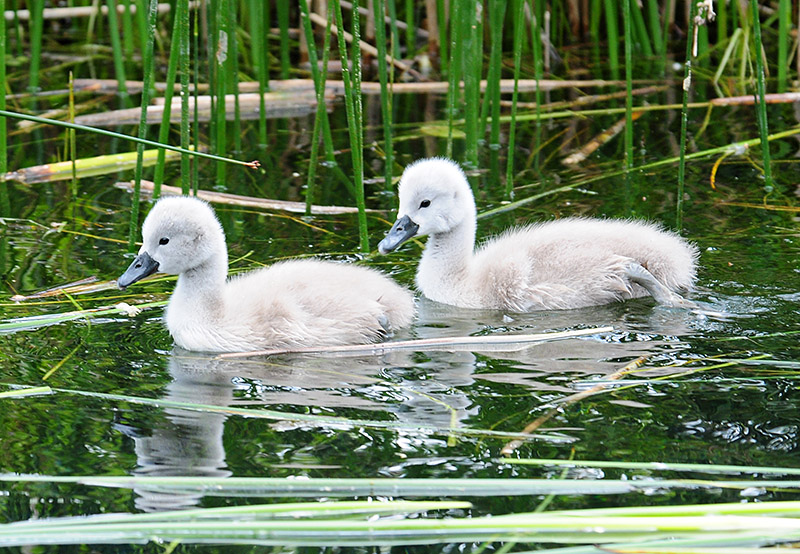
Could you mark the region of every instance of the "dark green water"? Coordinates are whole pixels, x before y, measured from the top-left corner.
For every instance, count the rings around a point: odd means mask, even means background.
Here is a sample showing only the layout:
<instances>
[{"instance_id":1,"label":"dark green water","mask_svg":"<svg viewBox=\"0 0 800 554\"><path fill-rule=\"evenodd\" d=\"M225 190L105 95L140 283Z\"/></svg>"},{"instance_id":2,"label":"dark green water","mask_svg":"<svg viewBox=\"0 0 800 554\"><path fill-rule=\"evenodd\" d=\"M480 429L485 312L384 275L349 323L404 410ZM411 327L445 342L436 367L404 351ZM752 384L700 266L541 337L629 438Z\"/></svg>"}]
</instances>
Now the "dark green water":
<instances>
[{"instance_id":1,"label":"dark green water","mask_svg":"<svg viewBox=\"0 0 800 554\"><path fill-rule=\"evenodd\" d=\"M795 384L800 356L799 228L796 214L729 203L796 205L795 139L773 144L777 190L765 198L756 155L728 158L719 168L716 191L708 184L714 158L689 164L684 234L701 248L699 286L692 298L721 315L702 315L657 306L649 299L579 310L514 315L455 309L418 298L419 319L397 338L533 333L612 325L614 332L532 346L516 352L418 352L356 357L290 356L229 361L174 349L157 307L133 317L116 315L0 334L0 382L7 385L48 386L63 390L50 395L0 400L0 471L54 475L139 475L369 477L562 477L562 469L510 466L497 461L506 439L448 435L415 429L458 427L516 432L546 412L552 402L589 387L642 356L644 368L625 377L632 385L566 405L514 453L514 457L800 466L800 395ZM131 262L125 246L132 197L113 183L133 177L128 173L82 180L77 200L71 202L68 184L9 185L11 212L0 226L0 320L110 305L167 299L174 281L135 285L132 289L17 303L9 299L86 278L115 279ZM357 261L358 236L356 216L318 216L310 220L293 215L216 205L228 237L234 269L248 268L284 257L315 255ZM479 237L514 225L572 215L646 218L674 225L677 166L604 179L479 222ZM75 486L14 484L0 486L0 521L32 518L245 503L252 499ZM248 125L244 143L253 146L235 158L263 160L263 171L229 168L227 183L214 183L214 165L201 161L201 188L223 187L232 193L302 201L312 118L270 121L271 144L266 152L255 145L256 129ZM517 199L621 168L621 139L615 139L577 169L564 169L559 142L567 131L579 131L583 143L612 124L618 116L600 116L590 120L559 120L543 125L542 175L526 164L535 147L533 125L518 127ZM64 389L208 404L398 422L406 431L296 424L88 397ZM581 507L794 498L789 493L754 490L653 491L649 495L555 496L550 509ZM417 134L418 124L440 111L442 98L397 97L396 111L403 120L397 163L444 153L445 141ZM675 155L679 125L677 117L649 114L636 121L637 165ZM700 149L758 136L750 108L724 111L694 146ZM391 272L400 281L411 286L420 244L410 244L388 257L370 256L359 262ZM545 497L475 498L474 515L533 510ZM488 170L474 177L480 211L502 204L502 185ZM11 138L11 170L36 164L36 152L25 135ZM354 204L327 170L321 171L322 203ZM81 155L127 150L126 146L79 135ZM394 215L387 210L369 215L370 243L374 249ZM368 207L391 210L396 198L373 183L368 189ZM567 475L582 478L636 476L645 472L574 470ZM383 166L376 149L367 151L367 178L380 178ZM772 132L794 124L791 109L774 109ZM338 147L347 147L342 106L333 113ZM49 130L42 147L50 160L63 145ZM486 169L492 166L492 150L485 145L480 153ZM375 120L366 144L381 137ZM446 546L396 551L455 551ZM161 552L154 544L125 551ZM697 111L689 125L697 130L703 114ZM659 477L698 476L664 471ZM505 146L499 151L501 174L504 170ZM338 156L347 173L349 153ZM734 361L723 367L710 356ZM169 184L179 184L172 165ZM218 551L250 550L246 547L224 547Z\"/></svg>"}]
</instances>

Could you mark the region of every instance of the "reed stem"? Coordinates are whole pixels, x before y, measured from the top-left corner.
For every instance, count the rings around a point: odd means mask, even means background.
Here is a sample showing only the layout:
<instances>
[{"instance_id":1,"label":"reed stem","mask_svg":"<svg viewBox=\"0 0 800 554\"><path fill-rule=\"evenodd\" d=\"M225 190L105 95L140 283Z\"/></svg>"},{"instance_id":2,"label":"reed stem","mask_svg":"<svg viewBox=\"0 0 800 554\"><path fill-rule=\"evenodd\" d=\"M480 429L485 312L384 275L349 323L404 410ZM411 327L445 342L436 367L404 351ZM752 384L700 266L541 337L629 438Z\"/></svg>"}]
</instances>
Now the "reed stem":
<instances>
[{"instance_id":1,"label":"reed stem","mask_svg":"<svg viewBox=\"0 0 800 554\"><path fill-rule=\"evenodd\" d=\"M791 12L792 4L791 0L780 0L778 10L778 20L779 24L778 41L777 84L777 91L780 93L785 91L787 86L787 76L789 65L789 47L791 39L789 34L792 20L792 16Z\"/></svg>"},{"instance_id":2,"label":"reed stem","mask_svg":"<svg viewBox=\"0 0 800 554\"><path fill-rule=\"evenodd\" d=\"M8 171L7 154L7 121L5 117L0 117L0 175L4 175ZM6 83L6 24L5 17L0 17L0 83ZM8 217L10 214L10 204L7 184L4 180L0 180L0 217ZM0 94L0 110L6 110L6 99L5 94ZM5 0L0 0L0 14L5 13Z\"/></svg>"},{"instance_id":3,"label":"reed stem","mask_svg":"<svg viewBox=\"0 0 800 554\"><path fill-rule=\"evenodd\" d=\"M267 141L266 108L264 95L267 90L268 84L268 65L265 54L266 45L264 40L265 32L262 25L264 22L264 2L261 0L249 0L250 20L251 50L251 55L253 59L253 63L259 85L260 102L259 113L259 127L258 134L260 147L266 147ZM301 0L302 4L306 0ZM310 49L314 45L309 45Z\"/></svg>"},{"instance_id":4,"label":"reed stem","mask_svg":"<svg viewBox=\"0 0 800 554\"><path fill-rule=\"evenodd\" d=\"M513 184L516 128L517 106L522 49L523 41L522 42L524 27L524 0L512 0L512 19L514 23L513 50L514 48L514 88L512 96L512 103L508 136L507 166L505 190L505 194L508 199L513 199Z\"/></svg>"},{"instance_id":5,"label":"reed stem","mask_svg":"<svg viewBox=\"0 0 800 554\"><path fill-rule=\"evenodd\" d=\"M109 10L108 17L109 32L112 49L115 72L119 92L124 104L127 104L128 100L126 82L126 74L124 64L124 60L117 18L117 4L116 0L108 0L108 6ZM42 0L34 0L39 3Z\"/></svg>"},{"instance_id":6,"label":"reed stem","mask_svg":"<svg viewBox=\"0 0 800 554\"><path fill-rule=\"evenodd\" d=\"M632 67L633 63L632 54L632 45L631 0L622 0L624 35L625 72L626 80L626 105L625 120L624 143L625 156L624 163L624 167L627 171L633 167L633 120L632 116L633 102L632 87Z\"/></svg>"},{"instance_id":7,"label":"reed stem","mask_svg":"<svg viewBox=\"0 0 800 554\"><path fill-rule=\"evenodd\" d=\"M384 134L385 155L384 170L385 186L386 190L392 190L393 151L392 128L392 95L387 82L388 78L386 37L384 18L385 10L384 0L374 0L375 28L376 34L375 38L378 51L377 59L381 93L381 109Z\"/></svg>"},{"instance_id":8,"label":"reed stem","mask_svg":"<svg viewBox=\"0 0 800 554\"><path fill-rule=\"evenodd\" d=\"M754 36L754 54L756 59L757 85L757 91L758 101L756 105L756 111L761 139L762 159L764 168L765 188L767 193L771 192L774 186L771 169L771 163L768 138L768 126L767 107L765 101L765 69L762 55L763 49L761 34L761 25L759 15L758 0L751 0L750 4L752 9L753 26Z\"/></svg>"},{"instance_id":9,"label":"reed stem","mask_svg":"<svg viewBox=\"0 0 800 554\"><path fill-rule=\"evenodd\" d=\"M282 79L289 79L291 67L289 49L289 10L290 2L279 0L277 2L277 15L279 28L280 44L280 64L281 70L280 74Z\"/></svg>"},{"instance_id":10,"label":"reed stem","mask_svg":"<svg viewBox=\"0 0 800 554\"><path fill-rule=\"evenodd\" d=\"M228 5L232 0L218 0L215 17L216 25L216 49L214 58L216 94L215 117L216 126L215 133L214 152L219 155L226 151L227 138L226 102L227 80L227 67L229 55L229 36L234 30L229 28ZM224 186L226 179L226 165L219 162L216 166L216 186Z\"/></svg>"},{"instance_id":11,"label":"reed stem","mask_svg":"<svg viewBox=\"0 0 800 554\"><path fill-rule=\"evenodd\" d=\"M154 70L153 57L155 30L157 22L158 9L158 0L150 0L148 16L148 35L143 56L143 87L141 97L141 112L139 128L139 139L145 140L147 132L147 107L150 102L150 95L153 84L153 74ZM140 192L143 164L144 146L140 141L137 145L137 162L134 174L134 185L131 216L128 241L128 249L133 253L138 232L138 224L140 197Z\"/></svg>"},{"instance_id":12,"label":"reed stem","mask_svg":"<svg viewBox=\"0 0 800 554\"><path fill-rule=\"evenodd\" d=\"M190 143L190 124L189 99L191 92L189 87L190 81L190 41L189 0L177 0L177 7L179 23L177 36L180 43L180 54L179 58L181 91L181 107L180 140L181 148L188 151ZM181 154L181 193L188 196L192 180L190 173L191 156ZM197 100L195 96L195 111L197 108Z\"/></svg>"},{"instance_id":13,"label":"reed stem","mask_svg":"<svg viewBox=\"0 0 800 554\"><path fill-rule=\"evenodd\" d=\"M173 23L173 30L165 84L164 97L164 108L158 136L158 141L165 144L169 139L171 108L179 54L182 45L179 25L181 21L184 2L177 1L175 17ZM160 195L165 169L166 150L160 149L154 171L153 184L154 182L153 198L158 199Z\"/></svg>"},{"instance_id":14,"label":"reed stem","mask_svg":"<svg viewBox=\"0 0 800 554\"><path fill-rule=\"evenodd\" d=\"M311 141L311 148L308 171L306 193L306 215L311 215L314 200L316 184L316 172L318 160L318 152L320 140L320 131L327 122L327 110L324 96L330 47L330 42L331 27L333 15L329 9L326 25L325 34L323 40L323 54L322 67L317 73L315 84L317 105ZM313 50L314 65L316 63L316 49L313 42L309 18L305 13L305 23L307 27L307 34L312 40L309 44L309 58ZM301 0L301 6L305 6L308 12L308 5L306 0Z\"/></svg>"},{"instance_id":15,"label":"reed stem","mask_svg":"<svg viewBox=\"0 0 800 554\"><path fill-rule=\"evenodd\" d=\"M333 9L336 20L338 43L342 69L342 78L345 89L345 101L348 123L353 170L353 183L358 212L360 244L361 251L365 253L369 252L369 245L364 193L363 160L360 80L361 76L360 65L360 30L358 10L358 0L353 1L353 17L352 34L353 38L352 75L349 68L342 14L339 0L332 0L329 9Z\"/></svg>"},{"instance_id":16,"label":"reed stem","mask_svg":"<svg viewBox=\"0 0 800 554\"><path fill-rule=\"evenodd\" d=\"M461 61L456 59L456 52L461 52L461 26L460 21L462 8L459 2L450 3L450 53L448 65L449 69L448 78L447 109L448 133L446 147L446 157L453 158L453 132L457 101L460 91L458 86L461 74Z\"/></svg>"},{"instance_id":17,"label":"reed stem","mask_svg":"<svg viewBox=\"0 0 800 554\"><path fill-rule=\"evenodd\" d=\"M683 203L686 169L686 152L688 117L688 98L691 87L692 69L692 59L694 27L696 26L695 17L697 10L696 4L691 1L690 8L688 30L686 41L685 75L683 83L683 95L681 117L681 125L678 180L678 186L676 202L676 228L678 232L682 231L683 217Z\"/></svg>"}]
</instances>

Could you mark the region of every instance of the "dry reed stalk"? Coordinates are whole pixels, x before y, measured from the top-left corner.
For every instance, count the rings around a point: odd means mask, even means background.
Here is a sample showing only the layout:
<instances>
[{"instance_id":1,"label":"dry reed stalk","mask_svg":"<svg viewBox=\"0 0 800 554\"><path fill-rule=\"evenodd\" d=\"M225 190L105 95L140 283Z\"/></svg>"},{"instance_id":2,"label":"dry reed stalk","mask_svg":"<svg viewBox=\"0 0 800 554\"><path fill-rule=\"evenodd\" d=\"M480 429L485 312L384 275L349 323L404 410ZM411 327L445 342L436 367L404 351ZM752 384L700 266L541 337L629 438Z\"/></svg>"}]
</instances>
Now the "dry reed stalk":
<instances>
[{"instance_id":1,"label":"dry reed stalk","mask_svg":"<svg viewBox=\"0 0 800 554\"><path fill-rule=\"evenodd\" d=\"M312 91L307 94L288 94L284 92L268 92L263 95L267 98L265 116L271 118L299 117L314 113L317 104L315 95ZM75 122L78 124L95 127L103 127L130 124L138 124L141 108L131 108L77 116ZM256 93L238 94L239 99L240 117L244 120L254 120L260 117L260 96ZM200 96L197 103L198 121L210 121L212 114L211 96ZM147 124L159 124L163 115L164 106L156 104L147 107ZM170 119L170 123L181 123L180 105L180 99L174 99ZM226 95L226 117L231 120L235 116L234 95ZM195 98L188 98L189 110L194 110Z\"/></svg>"},{"instance_id":2,"label":"dry reed stalk","mask_svg":"<svg viewBox=\"0 0 800 554\"><path fill-rule=\"evenodd\" d=\"M528 435L533 433L554 416L561 411L561 406L572 404L588 397L604 391L611 385L605 381L589 389L568 396L558 401L556 406L551 407L547 412L532 422L519 433L522 435ZM619 380L627 374L643 365L648 355L635 359L605 379L607 381ZM515 439L506 444L501 451L501 455L507 456L511 454L524 443L522 439Z\"/></svg>"},{"instance_id":3,"label":"dry reed stalk","mask_svg":"<svg viewBox=\"0 0 800 554\"><path fill-rule=\"evenodd\" d=\"M295 213L306 213L306 202L299 202L259 198L211 191L197 190L197 197L211 203L249 207L268 210L285 211ZM357 207L311 205L311 213L315 215L333 215L357 213ZM161 185L161 195L179 196L183 194L180 187ZM141 185L141 194L146 195L152 195L154 186L153 182L142 180ZM115 183L116 187L132 191L132 184L129 180ZM365 210L372 213L378 210Z\"/></svg>"},{"instance_id":4,"label":"dry reed stalk","mask_svg":"<svg viewBox=\"0 0 800 554\"><path fill-rule=\"evenodd\" d=\"M289 354L330 354L335 353L349 355L379 355L387 352L400 350L421 351L439 350L450 351L491 351L510 352L522 350L535 343L595 334L613 332L613 327L608 326L596 328L537 334L510 334L487 336L474 336L446 337L388 342L363 345L355 345L278 349L220 354L219 358L224 359L257 356L267 356Z\"/></svg>"},{"instance_id":5,"label":"dry reed stalk","mask_svg":"<svg viewBox=\"0 0 800 554\"><path fill-rule=\"evenodd\" d=\"M398 69L420 80L424 80L423 76L402 61L387 55L385 60L394 66ZM360 50L365 54L377 59L378 53L377 48L364 41L359 41ZM312 11L309 15L310 20L316 25L327 29L327 20ZM354 37L349 32L343 31L345 39L348 43L352 43ZM330 31L332 35L337 36L339 31L336 25L330 25Z\"/></svg>"},{"instance_id":6,"label":"dry reed stalk","mask_svg":"<svg viewBox=\"0 0 800 554\"><path fill-rule=\"evenodd\" d=\"M586 80L549 80L541 79L539 83L539 90L544 91L573 88L624 87L626 81L618 81L598 79ZM447 93L448 81L427 81L423 82L393 83L392 94ZM110 79L75 79L75 90L82 92L95 92L105 94L113 94L117 92L117 81ZM314 81L311 79L270 80L269 85L271 92L281 92L314 91ZM326 91L340 96L344 93L344 86L341 80L326 80ZM362 93L370 95L380 94L380 86L379 82L362 81ZM528 93L536 91L536 79L519 79L519 92ZM258 81L244 81L239 83L239 93L250 93L258 91ZM500 79L501 93L509 94L513 92L514 79ZM133 94L141 92L142 81L126 81L127 90ZM648 85L663 86L664 80L633 80L637 85ZM165 90L165 83L156 83L156 90ZM486 90L486 80L482 80L480 84L481 92ZM199 91L207 90L207 85L202 84L197 87ZM650 89L642 89L643 94Z\"/></svg>"}]
</instances>

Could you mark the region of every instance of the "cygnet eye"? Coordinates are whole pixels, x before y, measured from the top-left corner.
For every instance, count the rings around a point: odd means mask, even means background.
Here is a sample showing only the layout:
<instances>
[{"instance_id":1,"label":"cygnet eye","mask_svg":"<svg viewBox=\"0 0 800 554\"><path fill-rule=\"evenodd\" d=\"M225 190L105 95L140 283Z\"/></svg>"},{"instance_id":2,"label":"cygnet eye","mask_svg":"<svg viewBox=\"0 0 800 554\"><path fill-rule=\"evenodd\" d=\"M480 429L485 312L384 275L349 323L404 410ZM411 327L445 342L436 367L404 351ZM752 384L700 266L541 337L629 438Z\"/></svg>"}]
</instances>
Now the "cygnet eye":
<instances>
[{"instance_id":1,"label":"cygnet eye","mask_svg":"<svg viewBox=\"0 0 800 554\"><path fill-rule=\"evenodd\" d=\"M165 245L169 243L169 238L166 237L162 237L159 241L159 245Z\"/></svg>"},{"instance_id":2,"label":"cygnet eye","mask_svg":"<svg viewBox=\"0 0 800 554\"><path fill-rule=\"evenodd\" d=\"M428 199L424 200L420 203L420 208L425 208L429 207L431 203L430 200L426 200Z\"/></svg>"}]
</instances>

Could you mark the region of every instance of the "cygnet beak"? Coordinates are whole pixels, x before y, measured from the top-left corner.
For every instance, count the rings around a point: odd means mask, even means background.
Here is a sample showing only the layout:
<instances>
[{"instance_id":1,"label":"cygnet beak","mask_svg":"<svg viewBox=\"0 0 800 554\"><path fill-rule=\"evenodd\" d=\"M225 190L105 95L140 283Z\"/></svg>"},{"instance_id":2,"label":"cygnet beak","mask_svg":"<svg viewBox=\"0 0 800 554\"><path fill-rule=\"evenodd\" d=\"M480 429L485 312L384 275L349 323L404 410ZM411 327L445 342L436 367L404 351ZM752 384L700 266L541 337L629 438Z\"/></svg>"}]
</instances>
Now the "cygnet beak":
<instances>
[{"instance_id":1,"label":"cygnet beak","mask_svg":"<svg viewBox=\"0 0 800 554\"><path fill-rule=\"evenodd\" d=\"M159 264L145 251L136 256L136 257L122 276L118 280L118 286L122 289L154 273L158 270Z\"/></svg>"},{"instance_id":2,"label":"cygnet beak","mask_svg":"<svg viewBox=\"0 0 800 554\"><path fill-rule=\"evenodd\" d=\"M378 251L382 254L386 254L396 249L403 243L415 235L419 229L419 225L412 221L408 215L405 215L397 220L385 237L378 245Z\"/></svg>"}]
</instances>

